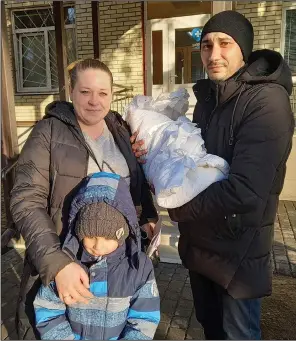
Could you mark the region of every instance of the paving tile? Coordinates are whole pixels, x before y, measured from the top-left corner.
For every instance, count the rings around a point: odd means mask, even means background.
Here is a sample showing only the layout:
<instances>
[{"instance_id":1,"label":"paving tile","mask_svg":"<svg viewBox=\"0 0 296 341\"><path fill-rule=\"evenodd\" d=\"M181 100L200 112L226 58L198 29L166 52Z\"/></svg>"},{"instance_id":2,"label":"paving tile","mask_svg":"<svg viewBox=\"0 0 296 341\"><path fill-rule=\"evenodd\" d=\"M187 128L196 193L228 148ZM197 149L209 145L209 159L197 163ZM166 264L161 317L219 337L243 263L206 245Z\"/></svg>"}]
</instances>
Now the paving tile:
<instances>
[{"instance_id":1,"label":"paving tile","mask_svg":"<svg viewBox=\"0 0 296 341\"><path fill-rule=\"evenodd\" d=\"M170 328L168 332L167 338L165 339L170 340L184 340L185 338L185 330L177 328Z\"/></svg>"},{"instance_id":2,"label":"paving tile","mask_svg":"<svg viewBox=\"0 0 296 341\"><path fill-rule=\"evenodd\" d=\"M188 275L188 270L183 267L180 267L176 269L175 273L178 274L184 274Z\"/></svg>"},{"instance_id":3,"label":"paving tile","mask_svg":"<svg viewBox=\"0 0 296 341\"><path fill-rule=\"evenodd\" d=\"M181 293L170 291L171 290L166 290L164 294L164 299L171 300L173 300L178 301L180 294Z\"/></svg>"},{"instance_id":4,"label":"paving tile","mask_svg":"<svg viewBox=\"0 0 296 341\"><path fill-rule=\"evenodd\" d=\"M1 274L3 274L9 269L10 269L20 263L21 264L23 264L23 259L22 257L16 250L12 249L1 257Z\"/></svg>"},{"instance_id":5,"label":"paving tile","mask_svg":"<svg viewBox=\"0 0 296 341\"><path fill-rule=\"evenodd\" d=\"M165 340L168 332L169 326L170 326L169 323L166 323L160 322L158 326L157 330L154 337L155 340Z\"/></svg>"},{"instance_id":6,"label":"paving tile","mask_svg":"<svg viewBox=\"0 0 296 341\"><path fill-rule=\"evenodd\" d=\"M169 284L168 289L169 291L174 292L180 293L182 290L184 286L184 279L183 281L177 280L179 281L175 280L172 280Z\"/></svg>"},{"instance_id":7,"label":"paving tile","mask_svg":"<svg viewBox=\"0 0 296 341\"><path fill-rule=\"evenodd\" d=\"M15 330L15 316L12 316L8 319L7 319L2 323L1 328L1 339L3 340L10 334Z\"/></svg>"},{"instance_id":8,"label":"paving tile","mask_svg":"<svg viewBox=\"0 0 296 341\"><path fill-rule=\"evenodd\" d=\"M177 301L175 300L162 300L160 306L161 312L165 313L171 316L174 316L176 307L177 305Z\"/></svg>"},{"instance_id":9,"label":"paving tile","mask_svg":"<svg viewBox=\"0 0 296 341\"><path fill-rule=\"evenodd\" d=\"M172 328L178 328L186 330L188 328L189 320L188 318L179 316L174 316L172 320L171 325Z\"/></svg>"},{"instance_id":10,"label":"paving tile","mask_svg":"<svg viewBox=\"0 0 296 341\"><path fill-rule=\"evenodd\" d=\"M291 263L293 264L291 264L290 262L291 272L293 277L296 277L296 264Z\"/></svg>"},{"instance_id":11,"label":"paving tile","mask_svg":"<svg viewBox=\"0 0 296 341\"><path fill-rule=\"evenodd\" d=\"M5 340L18 340L18 335L16 331L17 330L15 330L11 332L8 337L5 338ZM29 340L35 340L31 338L30 338Z\"/></svg>"},{"instance_id":12,"label":"paving tile","mask_svg":"<svg viewBox=\"0 0 296 341\"><path fill-rule=\"evenodd\" d=\"M162 273L158 276L157 281L161 281L168 282L171 280L172 276L172 275Z\"/></svg>"},{"instance_id":13,"label":"paving tile","mask_svg":"<svg viewBox=\"0 0 296 341\"><path fill-rule=\"evenodd\" d=\"M296 262L296 251L292 251L288 250L287 253L288 253L288 257L290 262Z\"/></svg>"},{"instance_id":14,"label":"paving tile","mask_svg":"<svg viewBox=\"0 0 296 341\"><path fill-rule=\"evenodd\" d=\"M199 329L202 328L202 327L199 321L197 321L194 310L190 320L189 327L190 328L196 329L199 328Z\"/></svg>"},{"instance_id":15,"label":"paving tile","mask_svg":"<svg viewBox=\"0 0 296 341\"><path fill-rule=\"evenodd\" d=\"M18 292L19 290L20 283L17 281L12 282L12 281L7 280L2 283L1 284L1 294L2 300L7 293L11 291Z\"/></svg>"},{"instance_id":16,"label":"paving tile","mask_svg":"<svg viewBox=\"0 0 296 341\"><path fill-rule=\"evenodd\" d=\"M16 298L13 302L6 302L2 303L1 301L1 317L2 321L6 321L5 320L10 318L14 316L16 312L17 300Z\"/></svg>"},{"instance_id":17,"label":"paving tile","mask_svg":"<svg viewBox=\"0 0 296 341\"><path fill-rule=\"evenodd\" d=\"M279 246L275 245L273 249L275 257L278 256L286 256L286 248L282 245L283 246Z\"/></svg>"},{"instance_id":18,"label":"paving tile","mask_svg":"<svg viewBox=\"0 0 296 341\"><path fill-rule=\"evenodd\" d=\"M182 281L187 280L185 279L189 276L186 274L179 274L175 273L172 278L173 281Z\"/></svg>"},{"instance_id":19,"label":"paving tile","mask_svg":"<svg viewBox=\"0 0 296 341\"><path fill-rule=\"evenodd\" d=\"M177 308L181 308L190 309L192 310L193 306L193 300L188 300L183 298L179 298L181 299L179 300Z\"/></svg>"},{"instance_id":20,"label":"paving tile","mask_svg":"<svg viewBox=\"0 0 296 341\"><path fill-rule=\"evenodd\" d=\"M291 276L291 272L290 265L287 263L277 263L276 261L276 267L277 273L283 275L287 276Z\"/></svg>"},{"instance_id":21,"label":"paving tile","mask_svg":"<svg viewBox=\"0 0 296 341\"><path fill-rule=\"evenodd\" d=\"M190 308L177 306L175 313L176 316L187 317L185 318L190 318L190 317L192 314L192 307L190 310Z\"/></svg>"},{"instance_id":22,"label":"paving tile","mask_svg":"<svg viewBox=\"0 0 296 341\"><path fill-rule=\"evenodd\" d=\"M161 311L161 322L164 323L170 324L172 319L172 316L174 316L163 312L162 313L162 309Z\"/></svg>"},{"instance_id":23,"label":"paving tile","mask_svg":"<svg viewBox=\"0 0 296 341\"><path fill-rule=\"evenodd\" d=\"M188 300L192 300L193 299L192 294L191 288L189 287L184 287L182 291L181 297Z\"/></svg>"},{"instance_id":24,"label":"paving tile","mask_svg":"<svg viewBox=\"0 0 296 341\"><path fill-rule=\"evenodd\" d=\"M186 334L186 339L191 340L205 340L204 332L202 328L189 328Z\"/></svg>"},{"instance_id":25,"label":"paving tile","mask_svg":"<svg viewBox=\"0 0 296 341\"><path fill-rule=\"evenodd\" d=\"M288 263L288 257L286 255L278 256L280 255L275 255L275 260L277 264L277 262L282 263Z\"/></svg>"}]
</instances>

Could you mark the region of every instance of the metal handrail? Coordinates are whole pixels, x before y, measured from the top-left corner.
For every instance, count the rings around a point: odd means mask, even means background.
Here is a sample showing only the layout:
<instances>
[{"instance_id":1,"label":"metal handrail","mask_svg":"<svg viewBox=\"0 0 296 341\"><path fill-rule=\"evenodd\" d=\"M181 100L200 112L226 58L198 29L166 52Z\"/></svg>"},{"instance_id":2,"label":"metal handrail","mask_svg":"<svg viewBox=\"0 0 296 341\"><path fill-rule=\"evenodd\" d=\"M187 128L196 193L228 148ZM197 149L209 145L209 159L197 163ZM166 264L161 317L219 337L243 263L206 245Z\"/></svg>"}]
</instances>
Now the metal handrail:
<instances>
[{"instance_id":1,"label":"metal handrail","mask_svg":"<svg viewBox=\"0 0 296 341\"><path fill-rule=\"evenodd\" d=\"M113 104L115 102L121 101L120 100L132 98L135 96L132 95L127 95L122 98L120 98L113 100Z\"/></svg>"},{"instance_id":2,"label":"metal handrail","mask_svg":"<svg viewBox=\"0 0 296 341\"><path fill-rule=\"evenodd\" d=\"M18 156L17 159L10 165L5 166L1 171L1 179L2 181L6 179L7 176L13 169L17 164L18 160Z\"/></svg>"},{"instance_id":3,"label":"metal handrail","mask_svg":"<svg viewBox=\"0 0 296 341\"><path fill-rule=\"evenodd\" d=\"M38 121L37 120L35 124L31 126L23 132L18 136L18 140L23 136L27 134L29 131L33 129L35 125Z\"/></svg>"},{"instance_id":4,"label":"metal handrail","mask_svg":"<svg viewBox=\"0 0 296 341\"><path fill-rule=\"evenodd\" d=\"M116 87L123 89L126 89L128 91L133 91L134 89L134 87L132 86L127 86L121 85L114 83L113 82L113 86Z\"/></svg>"}]
</instances>

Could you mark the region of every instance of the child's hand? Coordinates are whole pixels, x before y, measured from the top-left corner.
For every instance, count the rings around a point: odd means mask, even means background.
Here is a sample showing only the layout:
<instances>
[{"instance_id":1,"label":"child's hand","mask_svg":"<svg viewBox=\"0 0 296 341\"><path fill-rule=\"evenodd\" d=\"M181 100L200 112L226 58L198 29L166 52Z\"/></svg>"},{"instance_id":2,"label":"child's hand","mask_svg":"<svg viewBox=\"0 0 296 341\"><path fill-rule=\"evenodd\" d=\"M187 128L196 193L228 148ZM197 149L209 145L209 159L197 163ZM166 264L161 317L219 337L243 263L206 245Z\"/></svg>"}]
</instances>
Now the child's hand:
<instances>
[{"instance_id":1,"label":"child's hand","mask_svg":"<svg viewBox=\"0 0 296 341\"><path fill-rule=\"evenodd\" d=\"M87 304L90 298L94 298L92 294L87 288L89 288L89 278L88 276L81 266L73 262L66 266L56 275L55 280L60 299L67 305L70 305L78 302Z\"/></svg>"}]
</instances>

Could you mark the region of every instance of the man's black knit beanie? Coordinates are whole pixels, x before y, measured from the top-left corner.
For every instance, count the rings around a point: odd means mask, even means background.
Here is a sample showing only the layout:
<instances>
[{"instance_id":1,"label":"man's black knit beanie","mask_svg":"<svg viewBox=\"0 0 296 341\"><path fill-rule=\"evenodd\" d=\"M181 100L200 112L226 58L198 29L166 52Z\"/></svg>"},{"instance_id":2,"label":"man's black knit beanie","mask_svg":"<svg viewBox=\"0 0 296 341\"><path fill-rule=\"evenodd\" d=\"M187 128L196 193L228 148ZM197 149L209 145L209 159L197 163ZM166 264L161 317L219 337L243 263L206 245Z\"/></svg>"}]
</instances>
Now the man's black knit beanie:
<instances>
[{"instance_id":1,"label":"man's black knit beanie","mask_svg":"<svg viewBox=\"0 0 296 341\"><path fill-rule=\"evenodd\" d=\"M253 27L250 21L238 12L229 10L227 11L219 12L211 18L209 20L205 25L203 29L201 34L201 38L200 43L206 34L214 32L221 32L226 34L232 37L237 43L239 45L242 52L244 60L246 63L253 49L253 44L254 36Z\"/></svg>"}]
</instances>

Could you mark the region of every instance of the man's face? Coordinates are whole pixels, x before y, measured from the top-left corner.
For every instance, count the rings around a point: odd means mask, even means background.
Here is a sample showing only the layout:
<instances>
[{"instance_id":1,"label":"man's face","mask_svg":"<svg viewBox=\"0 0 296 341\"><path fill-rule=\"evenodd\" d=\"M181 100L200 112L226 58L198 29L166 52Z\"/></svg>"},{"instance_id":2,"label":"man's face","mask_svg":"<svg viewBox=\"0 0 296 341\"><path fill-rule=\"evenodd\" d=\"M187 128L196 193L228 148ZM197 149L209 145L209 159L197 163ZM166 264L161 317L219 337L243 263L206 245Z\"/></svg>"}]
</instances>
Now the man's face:
<instances>
[{"instance_id":1,"label":"man's face","mask_svg":"<svg viewBox=\"0 0 296 341\"><path fill-rule=\"evenodd\" d=\"M201 46L201 58L209 78L214 81L225 81L238 71L244 64L243 57L241 50L239 46L232 37L224 33L220 32L213 32L205 35L202 41Z\"/></svg>"}]
</instances>

